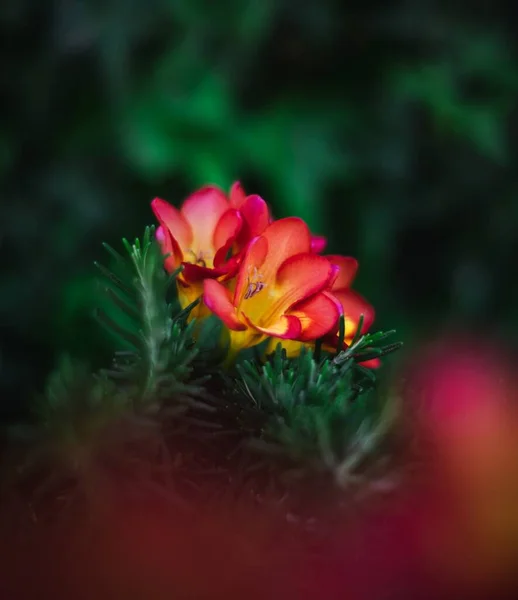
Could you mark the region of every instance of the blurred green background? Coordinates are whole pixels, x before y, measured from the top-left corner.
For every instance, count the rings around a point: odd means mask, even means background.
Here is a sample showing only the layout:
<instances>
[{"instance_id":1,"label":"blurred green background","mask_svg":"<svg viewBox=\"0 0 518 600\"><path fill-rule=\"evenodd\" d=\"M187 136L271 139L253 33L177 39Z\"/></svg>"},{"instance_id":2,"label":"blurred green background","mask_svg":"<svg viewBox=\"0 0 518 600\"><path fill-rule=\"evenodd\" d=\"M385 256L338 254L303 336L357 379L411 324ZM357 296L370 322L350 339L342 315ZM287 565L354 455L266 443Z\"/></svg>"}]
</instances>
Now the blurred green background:
<instances>
[{"instance_id":1,"label":"blurred green background","mask_svg":"<svg viewBox=\"0 0 518 600\"><path fill-rule=\"evenodd\" d=\"M356 287L377 307L377 328L396 328L407 342L457 324L479 332L481 343L490 331L511 338L518 331L518 261L517 130L518 53L513 3L466 1L307 0L2 0L0 7L0 75L3 103L0 137L0 327L0 408L3 418L17 417L64 350L99 363L110 357L105 337L89 317L96 300L94 260L104 258L101 241L116 245L122 236L135 237L154 220L148 204L156 195L178 204L201 184L215 183L227 188L238 178L249 193L259 193L271 204L277 217L293 214L306 218L314 231L329 236L329 251L355 255L361 262Z\"/></svg>"}]
</instances>

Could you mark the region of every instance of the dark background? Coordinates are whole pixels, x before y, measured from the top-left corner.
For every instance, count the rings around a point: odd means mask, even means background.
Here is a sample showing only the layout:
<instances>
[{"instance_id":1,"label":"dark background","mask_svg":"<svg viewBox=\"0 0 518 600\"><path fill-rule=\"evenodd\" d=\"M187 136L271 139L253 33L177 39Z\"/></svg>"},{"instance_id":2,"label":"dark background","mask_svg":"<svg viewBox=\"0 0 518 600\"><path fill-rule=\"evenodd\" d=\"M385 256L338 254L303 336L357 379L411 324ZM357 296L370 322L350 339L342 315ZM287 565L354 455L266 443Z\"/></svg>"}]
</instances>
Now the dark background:
<instances>
[{"instance_id":1,"label":"dark background","mask_svg":"<svg viewBox=\"0 0 518 600\"><path fill-rule=\"evenodd\" d=\"M2 104L0 135L0 413L9 420L21 414L63 351L101 364L110 355L105 336L90 320L96 294L94 260L103 259L102 240L118 246L121 236L134 237L154 220L148 204L157 195L177 204L205 182L227 187L239 178L249 193L260 193L272 206L277 217L294 214L305 218L315 232L328 235L330 252L355 255L361 262L356 288L377 307L377 328L395 328L407 345L439 331L463 326L478 334L481 345L490 333L511 341L518 332L518 259L517 128L518 55L512 3L465 1L218 0L0 0L0 80Z\"/></svg>"}]
</instances>

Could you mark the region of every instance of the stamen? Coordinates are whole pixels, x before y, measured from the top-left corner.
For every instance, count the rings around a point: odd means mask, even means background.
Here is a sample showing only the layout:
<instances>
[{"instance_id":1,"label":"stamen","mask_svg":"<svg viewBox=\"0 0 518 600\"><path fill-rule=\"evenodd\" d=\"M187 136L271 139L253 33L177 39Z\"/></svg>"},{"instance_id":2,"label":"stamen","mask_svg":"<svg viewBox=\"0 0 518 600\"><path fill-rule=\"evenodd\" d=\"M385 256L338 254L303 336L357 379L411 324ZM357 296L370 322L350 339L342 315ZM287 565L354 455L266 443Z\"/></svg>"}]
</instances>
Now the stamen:
<instances>
[{"instance_id":1,"label":"stamen","mask_svg":"<svg viewBox=\"0 0 518 600\"><path fill-rule=\"evenodd\" d=\"M190 260L188 262L204 267L206 267L206 260L210 253L201 251L197 254L193 249L189 249L185 251L189 256Z\"/></svg>"},{"instance_id":2,"label":"stamen","mask_svg":"<svg viewBox=\"0 0 518 600\"><path fill-rule=\"evenodd\" d=\"M251 282L253 283L248 283L248 286L246 291L244 297L245 300L251 298L261 291L265 286L266 285L262 282Z\"/></svg>"},{"instance_id":3,"label":"stamen","mask_svg":"<svg viewBox=\"0 0 518 600\"><path fill-rule=\"evenodd\" d=\"M262 280L262 276L254 266L253 273L248 275L248 283L243 299L244 301L253 297L264 289L266 285Z\"/></svg>"},{"instance_id":4,"label":"stamen","mask_svg":"<svg viewBox=\"0 0 518 600\"><path fill-rule=\"evenodd\" d=\"M195 252L191 249L187 249L186 252L186 254L188 254L190 259L188 262L195 264L197 263L198 258Z\"/></svg>"}]
</instances>

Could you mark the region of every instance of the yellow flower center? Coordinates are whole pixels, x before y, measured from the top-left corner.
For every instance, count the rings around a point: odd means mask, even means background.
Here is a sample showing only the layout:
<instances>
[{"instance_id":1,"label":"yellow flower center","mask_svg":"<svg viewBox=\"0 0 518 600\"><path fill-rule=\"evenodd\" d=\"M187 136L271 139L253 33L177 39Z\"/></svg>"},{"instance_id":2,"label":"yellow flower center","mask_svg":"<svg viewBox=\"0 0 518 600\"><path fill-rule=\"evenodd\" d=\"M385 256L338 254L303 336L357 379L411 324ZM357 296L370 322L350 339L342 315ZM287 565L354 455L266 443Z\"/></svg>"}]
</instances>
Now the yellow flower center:
<instances>
[{"instance_id":1,"label":"yellow flower center","mask_svg":"<svg viewBox=\"0 0 518 600\"><path fill-rule=\"evenodd\" d=\"M267 285L262 282L249 282L246 291L244 295L244 300L247 300L251 298L261 291L265 286L265 285Z\"/></svg>"},{"instance_id":2,"label":"yellow flower center","mask_svg":"<svg viewBox=\"0 0 518 600\"><path fill-rule=\"evenodd\" d=\"M252 298L260 292L266 287L266 283L263 282L263 277L255 266L250 274L250 271L247 278L247 286L244 293L243 300L247 300Z\"/></svg>"},{"instance_id":3,"label":"yellow flower center","mask_svg":"<svg viewBox=\"0 0 518 600\"><path fill-rule=\"evenodd\" d=\"M249 267L248 271L246 287L244 288L244 292L239 300L237 308L238 314L241 309L241 306L244 301L249 301L260 293L266 286L266 284L263 280L262 274L258 271L257 267ZM251 307L249 306L246 313L248 313Z\"/></svg>"},{"instance_id":4,"label":"yellow flower center","mask_svg":"<svg viewBox=\"0 0 518 600\"><path fill-rule=\"evenodd\" d=\"M203 267L209 266L211 269L213 258L212 253L205 251L200 250L196 252L192 249L188 249L185 253L188 258L187 262Z\"/></svg>"}]
</instances>

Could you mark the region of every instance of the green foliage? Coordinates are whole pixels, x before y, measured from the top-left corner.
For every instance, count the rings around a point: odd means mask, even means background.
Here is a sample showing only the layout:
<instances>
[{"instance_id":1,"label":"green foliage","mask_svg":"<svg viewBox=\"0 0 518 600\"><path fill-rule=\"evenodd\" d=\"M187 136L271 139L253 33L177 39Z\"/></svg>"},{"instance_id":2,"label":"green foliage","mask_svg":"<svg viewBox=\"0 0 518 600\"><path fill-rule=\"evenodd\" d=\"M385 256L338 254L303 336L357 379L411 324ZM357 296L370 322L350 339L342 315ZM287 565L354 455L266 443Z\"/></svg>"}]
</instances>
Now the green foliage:
<instances>
[{"instance_id":1,"label":"green foliage","mask_svg":"<svg viewBox=\"0 0 518 600\"><path fill-rule=\"evenodd\" d=\"M238 178L249 192L263 194L277 216L297 215L306 219L314 232L329 235L329 252L355 255L361 264L356 288L377 308L377 327L395 326L405 340L458 323L512 336L518 324L514 278L518 208L513 162L516 146L514 107L518 83L518 47L509 25L513 11L502 4L480 11L482 2L443 4L426 2L354 3L314 0L293 6L270 0L256 2L172 0L38 3L30 0L5 0L0 7L0 33L5 41L0 72L8 118L0 133L0 250L8 260L0 275L0 392L6 417L22 420L31 411L29 401L63 351L71 349L88 363L102 362L105 340L91 324L90 311L100 300L89 269L103 239L117 239L151 219L149 200L158 195L177 204L198 186L213 182L226 188ZM341 484L381 447L391 408L385 397L381 403L371 376L358 362L381 356L395 347L370 338L335 357L306 353L294 361L276 358L263 367L244 362L237 392L235 380L221 378L209 330L200 335L178 310L150 229L142 239L110 253L114 263L103 268L106 297L98 316L117 342L114 363L99 377L92 377L86 367L61 365L38 409L39 433L47 432L66 457L71 439L75 448L89 447L111 423L137 418L140 433L166 413L182 424L185 436L202 440L193 424L200 412L218 435L229 429L236 438L250 437L298 463L330 471ZM207 454L216 455L222 438L215 436ZM326 393L334 402L322 405Z\"/></svg>"},{"instance_id":2,"label":"green foliage","mask_svg":"<svg viewBox=\"0 0 518 600\"><path fill-rule=\"evenodd\" d=\"M20 470L21 480L42 479L38 485L33 484L32 498L44 503L46 495L63 495L70 500L80 494L96 501L107 492L106 483L113 468L128 473L133 484L149 486L158 473L163 484L171 475L171 465L163 430L170 419L185 414L190 405L199 405L195 399L206 396L206 377L195 378L194 371L199 352L194 340L195 321L186 322L193 305L181 310L174 299L169 303L170 287L175 288L177 272L168 277L163 267L163 257L154 236L154 227L147 227L142 237L131 243L123 239L125 255L104 244L113 260L112 269L97 263L102 275L104 302L97 312L97 320L115 339L117 347L111 368L94 374L85 364L64 357L49 378L45 391L36 404L33 425L23 430L17 428L11 429L14 439L22 440L21 432L26 442L26 457Z\"/></svg>"},{"instance_id":3,"label":"green foliage","mask_svg":"<svg viewBox=\"0 0 518 600\"><path fill-rule=\"evenodd\" d=\"M149 410L158 410L162 403L172 399L177 402L183 398L203 393L200 382L193 379L194 364L199 351L195 345L193 333L196 324L194 320L187 324L186 320L194 304L181 311L167 300L168 293L175 284L177 272L168 277L163 268L163 257L154 237L154 227L147 227L142 240L137 238L133 244L123 239L127 257L123 256L105 243L106 248L114 260L112 271L97 263L104 276L105 294L109 304L97 312L98 319L117 340L124 349L116 353L112 368L105 372L120 383L129 385L137 407Z\"/></svg>"},{"instance_id":4,"label":"green foliage","mask_svg":"<svg viewBox=\"0 0 518 600\"><path fill-rule=\"evenodd\" d=\"M256 361L246 361L238 366L240 376L234 393L240 403L245 401L256 421L255 438L251 443L253 447L288 458L303 468L330 472L339 485L346 485L356 469L373 456L377 459L391 425L393 407L387 398L382 404L376 396L376 375L356 362L386 354L397 349L399 344L382 347L378 345L390 332L356 337L349 348L333 357L328 355L320 360L309 348L303 348L299 356L288 360L280 342L265 366L259 367Z\"/></svg>"},{"instance_id":5,"label":"green foliage","mask_svg":"<svg viewBox=\"0 0 518 600\"><path fill-rule=\"evenodd\" d=\"M280 344L264 365L259 349L237 366L237 371L226 371L223 353L214 346L219 321L209 317L202 327L188 317L194 304L181 310L176 298L176 278L181 269L167 277L153 227L147 227L143 236L131 243L123 239L124 254L105 244L113 263L110 268L97 264L102 276L103 302L97 312L97 320L115 340L117 349L111 368L94 373L83 363L64 358L50 377L44 394L37 401L33 422L28 428L11 430L12 436L24 446L23 461L15 477L30 489L29 500L43 507L59 498L72 502L78 499L96 503L110 498L111 489L123 482L131 486L158 487L161 493L174 493L179 485L200 486L194 479L198 472L217 472L224 487L231 481L245 481L250 472L262 471L270 477L299 470L310 475L323 473L345 488L385 453L384 444L390 431L392 403L376 395L376 374L358 363L380 357L397 349L399 344L382 344L392 332L361 335L363 317L350 347L322 357L322 340L317 341L315 352L304 347L299 357L288 359ZM345 318L340 318L338 348L344 348ZM262 450L265 460L257 466L257 450ZM260 489L259 477L254 488Z\"/></svg>"},{"instance_id":6,"label":"green foliage","mask_svg":"<svg viewBox=\"0 0 518 600\"><path fill-rule=\"evenodd\" d=\"M348 347L344 350L337 350L336 356L334 360L336 364L344 364L351 361L355 361L355 363L362 363L383 357L401 348L403 342L396 342L386 345L380 345L383 341L395 334L395 330L363 334L361 333L365 317L361 314L356 332ZM338 349L343 348L343 341L345 330L345 319L342 315L340 322L339 335L337 346Z\"/></svg>"},{"instance_id":7,"label":"green foliage","mask_svg":"<svg viewBox=\"0 0 518 600\"><path fill-rule=\"evenodd\" d=\"M0 386L16 409L42 382L59 354L71 348L88 361L101 355L104 342L87 318L96 298L90 267L102 239L113 240L134 232L151 217L149 201L157 195L176 203L199 186L211 182L227 187L239 178L249 191L263 195L279 217L294 214L306 218L314 231L329 236L330 252L355 255L361 263L357 288L376 306L379 327L394 326L405 339L437 326L447 317L513 335L518 323L512 272L516 250L515 222L518 218L513 160L516 149L517 42L508 25L513 21L512 7L500 3L482 11L482 2L340 2L311 0L296 8L285 2L133 0L129 6L121 1L40 3L29 0L3 0L0 9L0 32L4 43L0 79L7 118L0 134L0 174L2 181L0 248L9 259L0 276L1 356Z\"/></svg>"},{"instance_id":8,"label":"green foliage","mask_svg":"<svg viewBox=\"0 0 518 600\"><path fill-rule=\"evenodd\" d=\"M109 420L122 414L128 410L128 396L120 392L115 384L102 376L93 376L87 365L75 362L65 355L49 377L44 394L40 398L35 407L35 416L40 424L46 429L60 430L71 437L80 436L83 428L92 426L92 420ZM55 437L62 437L59 433Z\"/></svg>"},{"instance_id":9,"label":"green foliage","mask_svg":"<svg viewBox=\"0 0 518 600\"><path fill-rule=\"evenodd\" d=\"M134 399L128 391L102 374L93 374L85 364L64 357L49 378L45 391L36 401L32 425L11 428L9 433L18 451L15 473L8 475L11 479L9 491L17 490L22 500L29 504L35 520L60 517L67 514L66 509L71 508L82 511L104 506L109 502L114 488L125 484L132 490L158 489L166 491L173 470L163 432L163 423L136 409Z\"/></svg>"}]
</instances>

